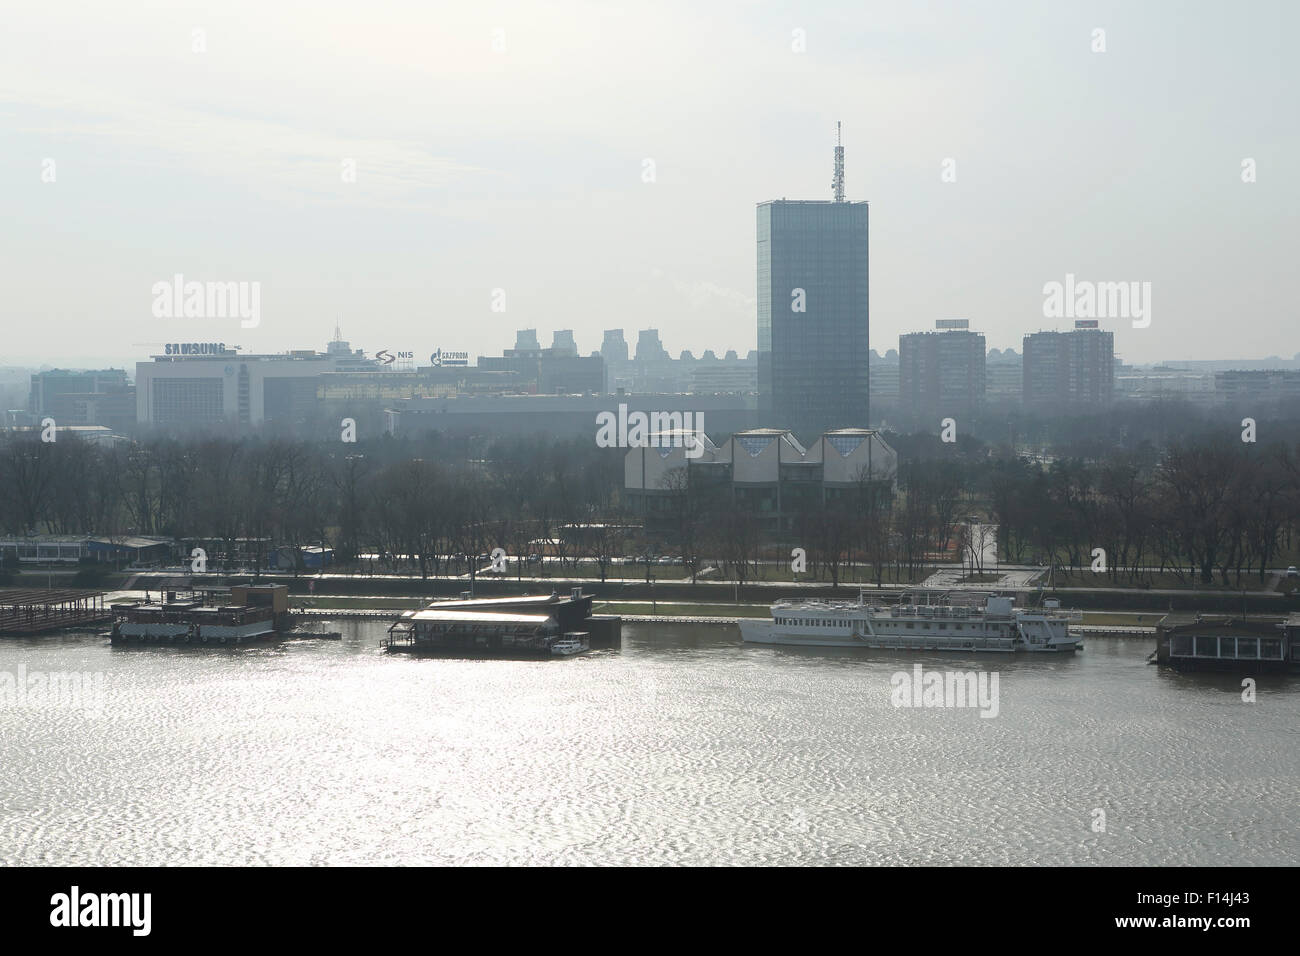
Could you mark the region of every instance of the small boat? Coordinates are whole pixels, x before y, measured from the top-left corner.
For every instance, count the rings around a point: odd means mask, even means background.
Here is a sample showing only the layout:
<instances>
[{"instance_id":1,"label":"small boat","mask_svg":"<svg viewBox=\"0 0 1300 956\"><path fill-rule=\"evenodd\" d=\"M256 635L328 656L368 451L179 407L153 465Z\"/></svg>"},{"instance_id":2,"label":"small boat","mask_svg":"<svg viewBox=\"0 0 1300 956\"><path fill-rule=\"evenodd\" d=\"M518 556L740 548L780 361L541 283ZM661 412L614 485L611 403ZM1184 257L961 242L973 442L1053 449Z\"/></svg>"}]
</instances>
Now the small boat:
<instances>
[{"instance_id":1,"label":"small boat","mask_svg":"<svg viewBox=\"0 0 1300 956\"><path fill-rule=\"evenodd\" d=\"M588 634L584 632L569 632L562 638L551 643L551 652L553 656L571 656L590 651L590 644Z\"/></svg>"}]
</instances>

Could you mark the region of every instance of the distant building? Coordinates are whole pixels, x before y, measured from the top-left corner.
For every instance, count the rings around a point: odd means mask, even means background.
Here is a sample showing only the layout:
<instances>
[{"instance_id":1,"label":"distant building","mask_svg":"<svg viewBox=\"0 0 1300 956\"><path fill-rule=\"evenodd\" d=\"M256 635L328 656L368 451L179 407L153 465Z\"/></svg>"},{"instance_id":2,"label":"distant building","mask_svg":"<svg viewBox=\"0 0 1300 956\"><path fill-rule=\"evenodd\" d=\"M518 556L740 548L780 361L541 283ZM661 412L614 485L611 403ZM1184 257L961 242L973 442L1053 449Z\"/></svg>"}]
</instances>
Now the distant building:
<instances>
[{"instance_id":1,"label":"distant building","mask_svg":"<svg viewBox=\"0 0 1300 956\"><path fill-rule=\"evenodd\" d=\"M985 369L985 400L989 403L1021 403L1023 391L1023 366L1022 357L1013 349L1009 348L1004 350L990 349L986 356Z\"/></svg>"},{"instance_id":2,"label":"distant building","mask_svg":"<svg viewBox=\"0 0 1300 956\"><path fill-rule=\"evenodd\" d=\"M604 359L598 352L588 357L578 355L570 332L563 348L538 348L506 350L502 356L479 356L477 367L480 372L508 373L512 378L514 392L556 394L604 393L608 389ZM553 341L565 343L566 335L556 331Z\"/></svg>"},{"instance_id":3,"label":"distant building","mask_svg":"<svg viewBox=\"0 0 1300 956\"><path fill-rule=\"evenodd\" d=\"M1256 369L1252 370L1228 370L1214 373L1215 391L1219 401L1235 404L1245 403L1270 404L1281 402L1295 403L1300 400L1300 370Z\"/></svg>"},{"instance_id":4,"label":"distant building","mask_svg":"<svg viewBox=\"0 0 1300 956\"><path fill-rule=\"evenodd\" d=\"M703 359L695 363L692 369L689 390L692 394L757 393L757 365L756 356L745 360L735 359L731 360Z\"/></svg>"},{"instance_id":5,"label":"distant building","mask_svg":"<svg viewBox=\"0 0 1300 956\"><path fill-rule=\"evenodd\" d=\"M128 383L125 370L72 371L56 369L32 374L29 401L30 420L36 423L46 417L52 418L60 425L101 425L120 432L130 431L136 420L135 388Z\"/></svg>"},{"instance_id":6,"label":"distant building","mask_svg":"<svg viewBox=\"0 0 1300 956\"><path fill-rule=\"evenodd\" d=\"M535 395L482 395L447 398L414 398L391 403L385 411L384 430L397 435L417 435L429 430L458 433L523 434L547 434L583 438L595 442L598 429L597 416L605 411L617 414L620 405L625 405L629 412L703 414L707 429L727 433L752 427L756 420L756 395L629 394L621 396L605 394L539 394Z\"/></svg>"},{"instance_id":7,"label":"distant building","mask_svg":"<svg viewBox=\"0 0 1300 956\"><path fill-rule=\"evenodd\" d=\"M300 427L316 414L318 377L331 372L378 370L380 365L359 350L354 351L337 336L326 353L300 349L281 354L243 354L220 343L180 343L168 346L166 352L136 366L136 415L139 425L179 430L217 426L253 427L271 423L287 428Z\"/></svg>"},{"instance_id":8,"label":"distant building","mask_svg":"<svg viewBox=\"0 0 1300 956\"><path fill-rule=\"evenodd\" d=\"M536 350L540 351L541 346L537 338L537 333L536 329L525 329L516 331L516 341L514 347L516 351Z\"/></svg>"},{"instance_id":9,"label":"distant building","mask_svg":"<svg viewBox=\"0 0 1300 956\"><path fill-rule=\"evenodd\" d=\"M809 434L869 419L868 203L864 202L776 200L757 206L759 392L764 412L776 423Z\"/></svg>"},{"instance_id":10,"label":"distant building","mask_svg":"<svg viewBox=\"0 0 1300 956\"><path fill-rule=\"evenodd\" d=\"M1217 398L1215 372L1207 370L1194 370L1164 366L1138 367L1117 365L1115 376L1115 396L1117 400L1150 401L1164 399L1182 399L1202 404L1212 404Z\"/></svg>"},{"instance_id":11,"label":"distant building","mask_svg":"<svg viewBox=\"0 0 1300 956\"><path fill-rule=\"evenodd\" d=\"M936 330L901 335L899 341L899 410L915 419L954 417L970 414L982 406L985 398L986 372L985 338L982 334L970 331L965 320L941 320Z\"/></svg>"},{"instance_id":12,"label":"distant building","mask_svg":"<svg viewBox=\"0 0 1300 956\"><path fill-rule=\"evenodd\" d=\"M873 422L883 420L898 412L900 396L900 375L899 358L896 350L890 349L882 356L874 349L869 352L869 407Z\"/></svg>"},{"instance_id":13,"label":"distant building","mask_svg":"<svg viewBox=\"0 0 1300 956\"><path fill-rule=\"evenodd\" d=\"M618 329L605 330L600 352L607 364L627 362L629 356L628 345L624 337L624 332L622 328Z\"/></svg>"},{"instance_id":14,"label":"distant building","mask_svg":"<svg viewBox=\"0 0 1300 956\"><path fill-rule=\"evenodd\" d=\"M553 332L552 353L557 356L578 356L578 350L572 330L557 330Z\"/></svg>"},{"instance_id":15,"label":"distant building","mask_svg":"<svg viewBox=\"0 0 1300 956\"><path fill-rule=\"evenodd\" d=\"M891 414L899 409L900 399L900 367L898 363L881 362L870 366L870 409L874 420L879 420L881 416Z\"/></svg>"},{"instance_id":16,"label":"distant building","mask_svg":"<svg viewBox=\"0 0 1300 956\"><path fill-rule=\"evenodd\" d=\"M1114 368L1113 333L1092 327L1096 322L1077 322L1074 331L1042 331L1024 336L1023 344L1022 401L1027 408L1044 409L1086 408L1108 405L1114 396Z\"/></svg>"},{"instance_id":17,"label":"distant building","mask_svg":"<svg viewBox=\"0 0 1300 956\"><path fill-rule=\"evenodd\" d=\"M650 361L671 361L671 356L663 346L657 329L647 329L639 331L635 356L635 360L639 362Z\"/></svg>"},{"instance_id":18,"label":"distant building","mask_svg":"<svg viewBox=\"0 0 1300 956\"><path fill-rule=\"evenodd\" d=\"M106 426L98 425L65 425L56 422L53 433L56 442L74 439L96 446L109 446L121 442L129 442L130 439ZM17 436L29 437L34 441L45 434L46 428L38 421L31 424L18 424L8 427L7 431Z\"/></svg>"}]
</instances>

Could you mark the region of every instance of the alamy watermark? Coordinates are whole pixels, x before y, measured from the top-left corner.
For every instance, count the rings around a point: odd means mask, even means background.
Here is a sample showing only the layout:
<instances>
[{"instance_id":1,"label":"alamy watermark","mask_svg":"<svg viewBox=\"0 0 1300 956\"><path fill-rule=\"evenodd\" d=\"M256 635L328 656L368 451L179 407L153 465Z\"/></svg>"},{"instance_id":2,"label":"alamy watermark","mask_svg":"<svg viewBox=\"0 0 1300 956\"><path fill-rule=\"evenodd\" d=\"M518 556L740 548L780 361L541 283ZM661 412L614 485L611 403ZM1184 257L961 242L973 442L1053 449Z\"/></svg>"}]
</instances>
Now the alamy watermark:
<instances>
[{"instance_id":1,"label":"alamy watermark","mask_svg":"<svg viewBox=\"0 0 1300 956\"><path fill-rule=\"evenodd\" d=\"M981 718L995 718L999 712L999 673L984 671L925 671L921 664L915 664L911 673L900 671L892 674L890 701L895 708L979 708Z\"/></svg>"},{"instance_id":2,"label":"alamy watermark","mask_svg":"<svg viewBox=\"0 0 1300 956\"><path fill-rule=\"evenodd\" d=\"M152 314L158 318L198 318L203 319L240 318L241 328L257 328L260 324L260 282L238 281L215 282L186 281L183 275L178 273L170 281L162 280L153 284L151 291L153 295Z\"/></svg>"},{"instance_id":3,"label":"alamy watermark","mask_svg":"<svg viewBox=\"0 0 1300 956\"><path fill-rule=\"evenodd\" d=\"M50 897L51 912L49 919L50 925L57 928L100 927L130 928L135 937L149 936L151 931L151 892L114 893L82 893L78 885L72 885L68 893L56 893Z\"/></svg>"},{"instance_id":4,"label":"alamy watermark","mask_svg":"<svg viewBox=\"0 0 1300 956\"><path fill-rule=\"evenodd\" d=\"M704 428L702 412L628 411L627 405L620 402L617 413L609 411L599 412L596 417L596 445L602 448L632 448L641 447L664 448L682 447L688 459L701 458L706 448L700 436Z\"/></svg>"},{"instance_id":5,"label":"alamy watermark","mask_svg":"<svg viewBox=\"0 0 1300 956\"><path fill-rule=\"evenodd\" d=\"M80 710L93 715L102 714L104 704L104 674L100 672L77 672L28 670L25 664L19 664L15 671L0 670L0 709L32 708L37 709L52 708Z\"/></svg>"},{"instance_id":6,"label":"alamy watermark","mask_svg":"<svg viewBox=\"0 0 1300 956\"><path fill-rule=\"evenodd\" d=\"M1151 281L1096 282L1076 279L1073 273L1067 273L1064 282L1050 281L1043 286L1044 301L1043 312L1045 318L1102 319L1132 319L1132 328L1148 328L1151 323Z\"/></svg>"}]
</instances>

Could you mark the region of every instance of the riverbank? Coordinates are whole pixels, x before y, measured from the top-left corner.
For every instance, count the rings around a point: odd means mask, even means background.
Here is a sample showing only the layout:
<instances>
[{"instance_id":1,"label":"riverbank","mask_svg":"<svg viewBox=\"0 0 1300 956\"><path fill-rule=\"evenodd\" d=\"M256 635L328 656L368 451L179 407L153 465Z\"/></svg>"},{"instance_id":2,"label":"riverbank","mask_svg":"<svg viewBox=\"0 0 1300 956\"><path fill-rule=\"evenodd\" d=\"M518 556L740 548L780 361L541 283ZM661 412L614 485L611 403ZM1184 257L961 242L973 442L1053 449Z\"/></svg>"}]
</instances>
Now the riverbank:
<instances>
[{"instance_id":1,"label":"riverbank","mask_svg":"<svg viewBox=\"0 0 1300 956\"><path fill-rule=\"evenodd\" d=\"M256 579L262 583L286 585L296 602L324 608L355 606L351 602L360 597L376 608L409 609L439 598L458 597L467 590L483 598L566 591L578 586L601 602L618 605L647 601L654 605L717 605L766 607L778 599L796 597L855 601L861 589L869 601L899 593L899 585L842 584L838 587L814 582L750 582L656 579L651 582L577 577L518 577L484 576L423 579L397 575L360 575L327 573L318 575L262 574ZM1267 590L1243 591L1101 587L1059 587L1044 589L1030 585L1017 587L985 587L982 592L1015 595L1021 604L1047 597L1056 598L1065 607L1146 617L1176 611L1233 614L1283 615L1300 609L1300 597ZM155 592L188 584L218 588L252 581L249 576L183 575L175 571L105 575L95 586L99 590L147 589ZM21 580L63 586L71 576L24 574ZM963 588L935 587L927 590L934 594ZM752 616L747 612L733 610L728 616Z\"/></svg>"},{"instance_id":2,"label":"riverbank","mask_svg":"<svg viewBox=\"0 0 1300 956\"><path fill-rule=\"evenodd\" d=\"M593 613L620 616L628 621L686 622L724 625L737 623L743 619L766 619L770 614L770 605L757 603L652 601L644 600L598 601L593 602ZM335 611L340 618L361 617L383 617L383 610L389 610L394 618L403 611L426 606L424 599L369 596L306 598L298 596L292 606L297 613L312 617L327 618ZM1084 611L1079 628L1090 635L1154 636L1156 624L1165 612L1137 613L1121 610Z\"/></svg>"}]
</instances>

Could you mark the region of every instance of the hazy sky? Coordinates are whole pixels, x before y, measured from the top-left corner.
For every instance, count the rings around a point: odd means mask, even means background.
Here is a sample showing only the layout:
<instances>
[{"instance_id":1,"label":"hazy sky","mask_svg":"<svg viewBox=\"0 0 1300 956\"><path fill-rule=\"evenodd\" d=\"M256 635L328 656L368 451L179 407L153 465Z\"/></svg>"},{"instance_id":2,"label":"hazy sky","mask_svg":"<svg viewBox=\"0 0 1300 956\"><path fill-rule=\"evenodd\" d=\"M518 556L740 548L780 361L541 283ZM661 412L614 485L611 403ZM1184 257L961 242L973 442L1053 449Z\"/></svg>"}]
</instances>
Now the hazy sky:
<instances>
[{"instance_id":1,"label":"hazy sky","mask_svg":"<svg viewBox=\"0 0 1300 956\"><path fill-rule=\"evenodd\" d=\"M358 3L354 2L78 3L9 0L0 32L0 363L130 364L169 341L221 341L258 352L325 345L337 319L355 348L500 354L518 328L573 328L582 353L599 348L601 329L657 327L669 352L755 347L755 204L771 198L829 199L835 120L844 122L848 198L871 201L871 345L882 352L937 318L968 317L992 347L1016 347L1025 331L1071 325L1043 317L1043 285L1072 273L1080 280L1151 282L1151 326L1104 320L1126 361L1290 355L1300 351L1296 302L1300 5L1293 2L757 3ZM154 318L152 285L179 272L188 280L261 282L261 325L242 330L238 319ZM1242 160L1254 159L1257 182L1242 182ZM491 311L493 289L505 289L505 313ZM355 182L344 182L343 161L355 160ZM1105 52L1093 52L1095 28L1104 29Z\"/></svg>"}]
</instances>

